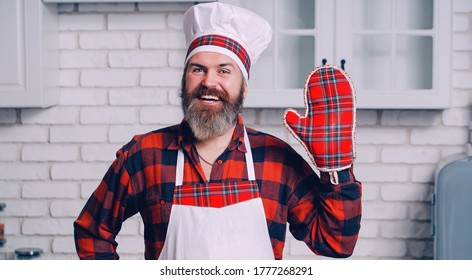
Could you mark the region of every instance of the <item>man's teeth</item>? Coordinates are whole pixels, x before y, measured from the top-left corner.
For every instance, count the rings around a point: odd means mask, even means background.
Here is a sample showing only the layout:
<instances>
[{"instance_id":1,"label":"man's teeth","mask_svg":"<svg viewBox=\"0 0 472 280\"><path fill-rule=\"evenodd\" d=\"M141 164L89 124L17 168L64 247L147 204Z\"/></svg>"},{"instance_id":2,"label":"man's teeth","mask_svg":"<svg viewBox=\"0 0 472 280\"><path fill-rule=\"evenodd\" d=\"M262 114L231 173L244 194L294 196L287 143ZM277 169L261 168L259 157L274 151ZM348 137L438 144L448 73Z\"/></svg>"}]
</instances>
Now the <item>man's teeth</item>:
<instances>
[{"instance_id":1,"label":"man's teeth","mask_svg":"<svg viewBox=\"0 0 472 280\"><path fill-rule=\"evenodd\" d=\"M219 98L215 96L209 95L205 95L201 96L201 99L210 100L219 101Z\"/></svg>"}]
</instances>

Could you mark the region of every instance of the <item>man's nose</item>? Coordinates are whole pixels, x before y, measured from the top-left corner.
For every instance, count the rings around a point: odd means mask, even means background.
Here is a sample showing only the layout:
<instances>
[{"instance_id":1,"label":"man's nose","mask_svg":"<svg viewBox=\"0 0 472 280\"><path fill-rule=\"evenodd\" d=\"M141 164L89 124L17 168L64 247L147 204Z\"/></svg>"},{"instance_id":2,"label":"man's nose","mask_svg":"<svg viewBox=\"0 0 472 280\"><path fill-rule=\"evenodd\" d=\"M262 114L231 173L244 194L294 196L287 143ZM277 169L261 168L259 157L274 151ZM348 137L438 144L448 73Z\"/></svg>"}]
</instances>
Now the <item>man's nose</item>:
<instances>
[{"instance_id":1,"label":"man's nose","mask_svg":"<svg viewBox=\"0 0 472 280\"><path fill-rule=\"evenodd\" d=\"M202 85L208 88L212 88L216 86L217 84L217 73L216 73L212 71L208 71L205 76L202 82Z\"/></svg>"}]
</instances>

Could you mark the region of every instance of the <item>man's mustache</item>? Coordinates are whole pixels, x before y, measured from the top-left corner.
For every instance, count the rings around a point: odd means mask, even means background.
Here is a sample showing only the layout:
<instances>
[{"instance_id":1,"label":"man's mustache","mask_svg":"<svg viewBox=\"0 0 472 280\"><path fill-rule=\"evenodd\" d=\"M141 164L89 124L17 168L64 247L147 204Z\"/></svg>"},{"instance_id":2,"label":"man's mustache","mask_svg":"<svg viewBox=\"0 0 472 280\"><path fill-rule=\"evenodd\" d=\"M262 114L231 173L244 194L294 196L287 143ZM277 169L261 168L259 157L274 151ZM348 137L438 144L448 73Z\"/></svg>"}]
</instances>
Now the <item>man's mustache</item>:
<instances>
[{"instance_id":1,"label":"man's mustache","mask_svg":"<svg viewBox=\"0 0 472 280\"><path fill-rule=\"evenodd\" d=\"M206 87L201 85L190 93L190 98L201 98L202 96L209 95L214 96L220 99L220 101L227 102L229 101L229 96L224 91L220 91L214 88L208 88Z\"/></svg>"}]
</instances>

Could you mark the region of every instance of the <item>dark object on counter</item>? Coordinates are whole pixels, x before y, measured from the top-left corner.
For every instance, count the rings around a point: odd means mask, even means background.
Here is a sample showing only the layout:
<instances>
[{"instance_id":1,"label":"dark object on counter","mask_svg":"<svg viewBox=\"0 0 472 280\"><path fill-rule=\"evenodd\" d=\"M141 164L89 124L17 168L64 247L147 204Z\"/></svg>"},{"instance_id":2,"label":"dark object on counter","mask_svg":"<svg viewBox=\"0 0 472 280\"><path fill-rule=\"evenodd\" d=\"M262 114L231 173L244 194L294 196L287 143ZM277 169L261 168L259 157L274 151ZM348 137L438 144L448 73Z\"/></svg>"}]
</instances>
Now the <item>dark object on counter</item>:
<instances>
[{"instance_id":1,"label":"dark object on counter","mask_svg":"<svg viewBox=\"0 0 472 280\"><path fill-rule=\"evenodd\" d=\"M3 211L6 206L6 204L4 203L0 203L0 211Z\"/></svg>"},{"instance_id":2,"label":"dark object on counter","mask_svg":"<svg viewBox=\"0 0 472 280\"><path fill-rule=\"evenodd\" d=\"M4 235L4 224L0 223L0 246L2 246L6 241Z\"/></svg>"},{"instance_id":3,"label":"dark object on counter","mask_svg":"<svg viewBox=\"0 0 472 280\"><path fill-rule=\"evenodd\" d=\"M40 248L19 248L15 250L16 258L19 259L31 259L39 257L43 252L44 251Z\"/></svg>"},{"instance_id":4,"label":"dark object on counter","mask_svg":"<svg viewBox=\"0 0 472 280\"><path fill-rule=\"evenodd\" d=\"M472 157L466 157L448 163L438 170L434 192L432 200L432 230L434 237L434 253L435 259L448 260L472 260L472 220L469 215L472 213L472 204L469 202L472 195Z\"/></svg>"}]
</instances>

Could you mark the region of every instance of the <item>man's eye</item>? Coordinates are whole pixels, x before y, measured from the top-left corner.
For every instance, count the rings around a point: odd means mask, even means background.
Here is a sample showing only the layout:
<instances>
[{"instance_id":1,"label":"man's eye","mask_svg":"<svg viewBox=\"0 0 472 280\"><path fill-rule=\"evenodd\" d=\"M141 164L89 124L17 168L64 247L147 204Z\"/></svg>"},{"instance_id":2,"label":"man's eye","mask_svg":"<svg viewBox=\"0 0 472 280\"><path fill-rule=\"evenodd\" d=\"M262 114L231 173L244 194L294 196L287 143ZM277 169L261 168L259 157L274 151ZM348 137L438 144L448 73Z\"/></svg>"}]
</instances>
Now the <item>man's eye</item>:
<instances>
[{"instance_id":1,"label":"man's eye","mask_svg":"<svg viewBox=\"0 0 472 280\"><path fill-rule=\"evenodd\" d=\"M229 74L230 72L230 71L226 69L222 69L221 68L220 73L225 74Z\"/></svg>"},{"instance_id":2,"label":"man's eye","mask_svg":"<svg viewBox=\"0 0 472 280\"><path fill-rule=\"evenodd\" d=\"M195 68L191 71L195 73L199 73L203 72L203 69L199 68Z\"/></svg>"}]
</instances>

